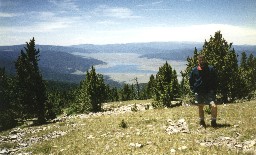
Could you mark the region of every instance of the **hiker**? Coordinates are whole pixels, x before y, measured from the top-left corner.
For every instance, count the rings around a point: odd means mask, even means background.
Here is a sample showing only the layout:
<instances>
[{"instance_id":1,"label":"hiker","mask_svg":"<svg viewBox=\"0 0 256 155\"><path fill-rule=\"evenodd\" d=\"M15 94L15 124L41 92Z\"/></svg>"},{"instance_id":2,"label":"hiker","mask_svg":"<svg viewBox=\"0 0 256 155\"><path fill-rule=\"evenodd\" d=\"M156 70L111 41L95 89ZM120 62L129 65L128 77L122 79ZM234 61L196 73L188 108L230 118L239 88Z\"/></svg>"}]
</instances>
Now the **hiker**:
<instances>
[{"instance_id":1,"label":"hiker","mask_svg":"<svg viewBox=\"0 0 256 155\"><path fill-rule=\"evenodd\" d=\"M200 126L206 127L206 125L204 119L204 110L203 110L205 105L209 105L211 108L211 126L213 127L217 127L216 119L217 115L217 105L215 104L216 92L217 80L217 76L215 71L213 67L208 65L207 61L203 55L197 55L198 65L192 69L189 80L191 90L192 90L195 95L195 103L198 107L199 108L199 112Z\"/></svg>"}]
</instances>

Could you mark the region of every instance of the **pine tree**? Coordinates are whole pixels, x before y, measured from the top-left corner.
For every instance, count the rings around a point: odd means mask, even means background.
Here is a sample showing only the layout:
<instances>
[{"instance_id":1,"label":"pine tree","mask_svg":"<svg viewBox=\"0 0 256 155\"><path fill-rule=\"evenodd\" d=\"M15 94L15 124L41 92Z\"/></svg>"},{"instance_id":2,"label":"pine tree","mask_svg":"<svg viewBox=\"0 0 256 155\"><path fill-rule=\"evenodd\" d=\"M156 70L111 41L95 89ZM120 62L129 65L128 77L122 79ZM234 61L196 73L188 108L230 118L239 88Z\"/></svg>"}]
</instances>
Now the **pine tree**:
<instances>
[{"instance_id":1,"label":"pine tree","mask_svg":"<svg viewBox=\"0 0 256 155\"><path fill-rule=\"evenodd\" d=\"M97 112L101 111L102 105L103 102L107 101L108 97L107 94L107 87L104 82L103 75L99 74L97 74L95 68L92 66L90 71L87 71L85 80L82 81L80 85L80 87L77 94L76 103L75 108L74 106L75 111L81 113L90 111Z\"/></svg>"},{"instance_id":2,"label":"pine tree","mask_svg":"<svg viewBox=\"0 0 256 155\"><path fill-rule=\"evenodd\" d=\"M18 118L17 113L18 109L16 109L15 104L15 96L14 89L15 87L13 79L7 76L4 68L0 68L0 131L3 129L8 129L16 126L17 125L17 121L16 119Z\"/></svg>"},{"instance_id":3,"label":"pine tree","mask_svg":"<svg viewBox=\"0 0 256 155\"><path fill-rule=\"evenodd\" d=\"M118 91L116 87L115 87L111 89L112 97L112 101L118 101L119 100Z\"/></svg>"},{"instance_id":4,"label":"pine tree","mask_svg":"<svg viewBox=\"0 0 256 155\"><path fill-rule=\"evenodd\" d=\"M121 92L121 97L122 101L125 101L133 99L132 96L132 91L129 85L130 84L124 84L123 88Z\"/></svg>"},{"instance_id":5,"label":"pine tree","mask_svg":"<svg viewBox=\"0 0 256 155\"><path fill-rule=\"evenodd\" d=\"M247 61L247 57L246 52L242 52L241 55L240 68L245 69L243 70L248 70Z\"/></svg>"},{"instance_id":6,"label":"pine tree","mask_svg":"<svg viewBox=\"0 0 256 155\"><path fill-rule=\"evenodd\" d=\"M191 93L189 82L189 76L191 72L193 67L194 67L198 64L197 61L197 57L199 53L196 47L195 47L194 51L194 55L192 57L188 57L187 60L188 64L187 65L187 69L186 67L185 71L181 71L182 80L181 83L181 90L183 97L189 96L193 95Z\"/></svg>"},{"instance_id":7,"label":"pine tree","mask_svg":"<svg viewBox=\"0 0 256 155\"><path fill-rule=\"evenodd\" d=\"M30 118L37 117L38 119L38 123L45 123L47 118L46 113L51 110L46 108L50 108L47 104L47 102L46 87L41 75L38 64L40 51L35 49L35 40L34 38L28 43L27 41L26 46L25 48L24 46L25 51L21 50L21 53L17 60L15 64L16 68L17 76L17 88L19 92L18 97L19 104L21 105L23 114L24 114L24 118Z\"/></svg>"},{"instance_id":8,"label":"pine tree","mask_svg":"<svg viewBox=\"0 0 256 155\"><path fill-rule=\"evenodd\" d=\"M240 93L240 97L242 98L246 98L250 99L253 95L256 89L256 68L256 59L251 53L248 58L245 52L243 52L241 56L241 61L239 69L239 73L241 78L242 85L239 87L241 92Z\"/></svg>"},{"instance_id":9,"label":"pine tree","mask_svg":"<svg viewBox=\"0 0 256 155\"><path fill-rule=\"evenodd\" d=\"M207 60L209 64L214 66L217 72L217 74L218 80L217 78L218 86L218 91L221 95L224 102L227 102L229 97L232 101L237 96L239 92L237 88L237 82L235 81L239 80L237 55L235 52L234 48L232 48L232 43L228 43L222 36L221 32L217 31L214 36L215 37L210 37L210 40L205 42L202 49L201 54L205 55L206 59Z\"/></svg>"},{"instance_id":10,"label":"pine tree","mask_svg":"<svg viewBox=\"0 0 256 155\"><path fill-rule=\"evenodd\" d=\"M256 90L256 56L255 58L253 54L250 54L247 61L248 71L250 73L248 73L250 84L249 82L250 92L252 92Z\"/></svg>"},{"instance_id":11,"label":"pine tree","mask_svg":"<svg viewBox=\"0 0 256 155\"><path fill-rule=\"evenodd\" d=\"M148 99L153 98L155 93L153 92L155 92L155 88L156 84L154 83L156 83L154 75L152 74L150 77L148 84L147 82L146 91L147 97Z\"/></svg>"},{"instance_id":12,"label":"pine tree","mask_svg":"<svg viewBox=\"0 0 256 155\"><path fill-rule=\"evenodd\" d=\"M131 92L131 96L129 100L137 99L136 98L136 90L133 83L132 85L131 83L130 88Z\"/></svg>"},{"instance_id":13,"label":"pine tree","mask_svg":"<svg viewBox=\"0 0 256 155\"><path fill-rule=\"evenodd\" d=\"M247 96L248 96L249 92L250 92L249 87L249 81L250 83L248 73L249 73L248 71L247 60L247 56L245 52L242 52L241 57L240 65L239 69L240 81L236 81L239 82L240 93L239 98L243 98Z\"/></svg>"},{"instance_id":14,"label":"pine tree","mask_svg":"<svg viewBox=\"0 0 256 155\"><path fill-rule=\"evenodd\" d=\"M140 86L138 82L138 78L137 77L134 79L136 83L135 95L135 99L141 99L141 94L140 93L141 89L140 91Z\"/></svg>"},{"instance_id":15,"label":"pine tree","mask_svg":"<svg viewBox=\"0 0 256 155\"><path fill-rule=\"evenodd\" d=\"M172 88L173 92L171 93L173 93L173 97L175 98L179 98L181 94L180 87L180 85L178 81L176 70L173 70L172 84Z\"/></svg>"},{"instance_id":16,"label":"pine tree","mask_svg":"<svg viewBox=\"0 0 256 155\"><path fill-rule=\"evenodd\" d=\"M173 68L166 62L163 66L160 67L158 72L156 76L156 79L155 100L158 102L167 107L169 107L171 106L171 102L174 98L179 96L179 87L176 71L171 69Z\"/></svg>"},{"instance_id":17,"label":"pine tree","mask_svg":"<svg viewBox=\"0 0 256 155\"><path fill-rule=\"evenodd\" d=\"M9 102L6 95L8 94L8 87L7 89L8 85L7 87L8 82L7 81L7 77L5 73L5 68L0 68L0 110L3 110L8 108L9 104L8 102Z\"/></svg>"},{"instance_id":18,"label":"pine tree","mask_svg":"<svg viewBox=\"0 0 256 155\"><path fill-rule=\"evenodd\" d=\"M89 73L88 71L86 77L87 91L87 95L89 96L91 103L93 112L96 112L101 111L101 106L103 102L107 99L106 92L106 86L104 82L103 75L99 74L97 74L95 69L92 65L92 67Z\"/></svg>"}]
</instances>

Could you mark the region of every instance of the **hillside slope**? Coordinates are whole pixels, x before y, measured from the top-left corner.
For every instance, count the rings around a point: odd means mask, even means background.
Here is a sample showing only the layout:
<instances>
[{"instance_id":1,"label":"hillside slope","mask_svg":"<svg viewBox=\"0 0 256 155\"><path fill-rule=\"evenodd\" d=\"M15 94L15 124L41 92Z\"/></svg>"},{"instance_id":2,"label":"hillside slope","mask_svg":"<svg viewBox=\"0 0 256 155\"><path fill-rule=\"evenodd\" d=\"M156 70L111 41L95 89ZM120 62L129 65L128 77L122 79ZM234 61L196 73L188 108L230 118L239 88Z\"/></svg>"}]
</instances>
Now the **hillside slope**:
<instances>
[{"instance_id":1,"label":"hillside slope","mask_svg":"<svg viewBox=\"0 0 256 155\"><path fill-rule=\"evenodd\" d=\"M218 127L213 129L210 125L210 115L206 115L207 129L198 127L197 107L193 106L182 106L169 109L154 109L150 106L151 100L146 101L132 101L121 103L110 103L105 105L105 109L112 110L99 113L84 114L73 116L67 116L59 118L53 123L47 125L21 128L17 128L10 131L0 133L1 140L0 149L10 153L13 147L24 153L25 152L35 154L153 154L246 154L256 154L256 126L255 122L256 118L254 115L256 106L256 101L252 101L243 103L219 105L218 118ZM7 140L12 138L12 142Z\"/></svg>"},{"instance_id":2,"label":"hillside slope","mask_svg":"<svg viewBox=\"0 0 256 155\"><path fill-rule=\"evenodd\" d=\"M83 72L87 71L92 65L104 64L104 62L96 59L90 58L83 58L69 53L71 53L75 51L81 51L81 49L79 49L64 47L48 46L44 45L46 46L40 46L38 47L40 51L39 64L40 69L43 75L43 78L47 80L63 81L79 83L83 78L84 80L84 75L76 75L71 73L73 73L77 70L79 70ZM0 47L0 67L5 67L6 72L7 72L11 74L15 74L16 70L15 69L15 62L20 54L21 50L25 51L24 50L24 45L18 45L16 46L4 46Z\"/></svg>"}]
</instances>

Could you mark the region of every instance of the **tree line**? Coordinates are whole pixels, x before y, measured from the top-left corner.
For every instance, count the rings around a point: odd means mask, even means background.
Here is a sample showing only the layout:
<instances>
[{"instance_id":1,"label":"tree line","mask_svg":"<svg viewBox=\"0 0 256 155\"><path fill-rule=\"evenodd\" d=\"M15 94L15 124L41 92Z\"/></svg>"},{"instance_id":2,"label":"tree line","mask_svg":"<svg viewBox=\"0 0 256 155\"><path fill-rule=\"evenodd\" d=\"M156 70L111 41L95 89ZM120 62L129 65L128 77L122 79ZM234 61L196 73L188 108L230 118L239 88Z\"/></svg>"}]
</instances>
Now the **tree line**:
<instances>
[{"instance_id":1,"label":"tree line","mask_svg":"<svg viewBox=\"0 0 256 155\"><path fill-rule=\"evenodd\" d=\"M35 49L35 38L31 39L21 51L20 55L15 63L16 71L16 76L11 76L7 75L4 68L0 68L0 130L16 126L20 123L29 119L34 120L35 123L42 124L54 118L58 115L63 113L72 114L78 113L97 112L102 111L102 104L107 102L133 100L134 99L154 99L153 103L155 107L171 107L171 101L179 99L180 100L192 99L192 93L189 86L188 77L193 67L197 65L197 54L204 54L209 64L215 67L218 77L217 81L218 85L217 89L218 99L222 102L231 102L237 99L250 99L256 96L256 59L251 53L248 57L245 52L242 53L240 63L238 61L238 56L232 47L232 43L228 43L222 36L221 32L217 31L214 36L210 37L209 41L205 41L203 48L200 52L195 48L193 57L187 57L187 66L185 70L181 72L182 77L182 81L178 83L177 73L167 61L160 67L156 75L151 75L148 83L139 85L137 77L134 84L124 84L122 88L112 87L105 83L102 75L97 73L93 66L86 72L85 79L81 81L78 86L43 80L38 64L40 53L39 49Z\"/></svg>"}]
</instances>

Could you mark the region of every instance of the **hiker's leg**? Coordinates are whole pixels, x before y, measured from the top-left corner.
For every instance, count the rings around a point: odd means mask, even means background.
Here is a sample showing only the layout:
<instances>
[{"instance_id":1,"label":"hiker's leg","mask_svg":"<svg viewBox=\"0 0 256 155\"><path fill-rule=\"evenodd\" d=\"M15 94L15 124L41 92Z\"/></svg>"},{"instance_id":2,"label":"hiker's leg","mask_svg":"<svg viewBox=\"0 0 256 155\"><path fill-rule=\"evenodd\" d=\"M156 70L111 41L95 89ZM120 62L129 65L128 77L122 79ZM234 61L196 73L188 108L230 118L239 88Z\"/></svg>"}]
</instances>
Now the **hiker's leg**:
<instances>
[{"instance_id":1,"label":"hiker's leg","mask_svg":"<svg viewBox=\"0 0 256 155\"><path fill-rule=\"evenodd\" d=\"M200 127L202 127L206 128L206 125L204 119L204 112L203 108L204 110L204 105L200 105L198 106L199 110L199 116L200 122L199 120Z\"/></svg>"},{"instance_id":2,"label":"hiker's leg","mask_svg":"<svg viewBox=\"0 0 256 155\"><path fill-rule=\"evenodd\" d=\"M212 119L215 119L216 121L217 115L217 105L214 103L212 103L211 106L211 115Z\"/></svg>"},{"instance_id":3,"label":"hiker's leg","mask_svg":"<svg viewBox=\"0 0 256 155\"><path fill-rule=\"evenodd\" d=\"M204 105L200 105L198 106L199 110L199 116L200 120L204 120L204 110L203 112Z\"/></svg>"},{"instance_id":4,"label":"hiker's leg","mask_svg":"<svg viewBox=\"0 0 256 155\"><path fill-rule=\"evenodd\" d=\"M211 103L211 118L212 116L211 121L211 126L216 127L217 127L216 119L217 117L217 106L214 102L212 105Z\"/></svg>"}]
</instances>

